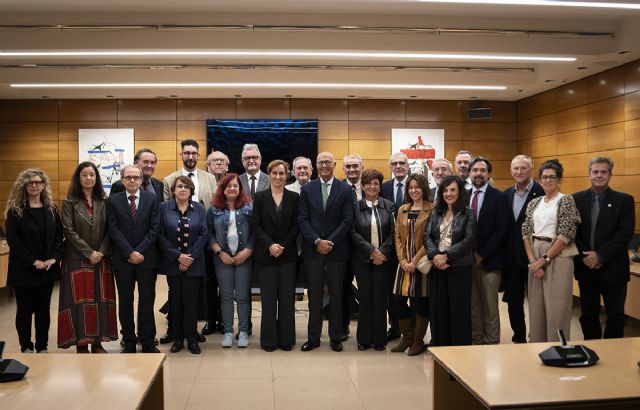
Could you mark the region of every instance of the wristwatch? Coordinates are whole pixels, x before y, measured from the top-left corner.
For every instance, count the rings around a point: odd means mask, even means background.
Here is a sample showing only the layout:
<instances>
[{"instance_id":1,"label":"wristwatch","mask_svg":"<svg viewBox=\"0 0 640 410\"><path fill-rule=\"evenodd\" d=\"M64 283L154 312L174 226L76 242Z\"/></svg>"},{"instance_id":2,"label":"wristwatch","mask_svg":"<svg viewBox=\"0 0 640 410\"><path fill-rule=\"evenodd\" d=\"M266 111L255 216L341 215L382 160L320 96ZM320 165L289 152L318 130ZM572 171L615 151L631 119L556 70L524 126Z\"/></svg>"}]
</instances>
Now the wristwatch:
<instances>
[{"instance_id":1,"label":"wristwatch","mask_svg":"<svg viewBox=\"0 0 640 410\"><path fill-rule=\"evenodd\" d=\"M221 249L215 252L216 257L217 255L218 257L221 253L222 252Z\"/></svg>"},{"instance_id":2,"label":"wristwatch","mask_svg":"<svg viewBox=\"0 0 640 410\"><path fill-rule=\"evenodd\" d=\"M542 258L548 263L550 263L552 259L553 258L550 258L547 254L543 254Z\"/></svg>"}]
</instances>

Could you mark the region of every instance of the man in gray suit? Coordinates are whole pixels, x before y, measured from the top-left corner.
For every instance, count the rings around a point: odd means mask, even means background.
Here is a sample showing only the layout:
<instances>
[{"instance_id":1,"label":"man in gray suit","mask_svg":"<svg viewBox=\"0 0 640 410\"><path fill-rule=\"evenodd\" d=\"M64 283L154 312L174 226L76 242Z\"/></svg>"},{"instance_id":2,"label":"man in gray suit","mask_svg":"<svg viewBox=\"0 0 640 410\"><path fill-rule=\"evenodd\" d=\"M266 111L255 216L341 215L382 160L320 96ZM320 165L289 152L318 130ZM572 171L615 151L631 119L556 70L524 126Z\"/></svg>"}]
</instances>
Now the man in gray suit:
<instances>
[{"instance_id":1,"label":"man in gray suit","mask_svg":"<svg viewBox=\"0 0 640 410\"><path fill-rule=\"evenodd\" d=\"M261 161L262 158L258 146L255 144L246 144L243 146L242 157L242 162L246 172L239 176L244 192L250 194L252 200L254 199L255 193L269 188L270 182L269 176L260 171Z\"/></svg>"}]
</instances>

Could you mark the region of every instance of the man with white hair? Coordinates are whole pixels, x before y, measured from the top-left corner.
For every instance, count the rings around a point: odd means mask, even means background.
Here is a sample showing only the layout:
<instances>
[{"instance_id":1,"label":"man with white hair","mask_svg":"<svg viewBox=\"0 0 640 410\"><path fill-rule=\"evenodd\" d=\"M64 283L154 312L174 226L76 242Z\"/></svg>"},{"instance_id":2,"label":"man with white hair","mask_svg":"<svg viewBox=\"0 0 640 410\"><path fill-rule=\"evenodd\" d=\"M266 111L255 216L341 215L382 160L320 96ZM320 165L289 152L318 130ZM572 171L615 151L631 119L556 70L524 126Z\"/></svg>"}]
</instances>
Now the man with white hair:
<instances>
[{"instance_id":1,"label":"man with white hair","mask_svg":"<svg viewBox=\"0 0 640 410\"><path fill-rule=\"evenodd\" d=\"M362 172L364 168L362 159L360 155L354 154L346 155L343 159L343 171L346 177L345 181L352 189L355 195L357 201L362 198L362 189L361 178Z\"/></svg>"},{"instance_id":2,"label":"man with white hair","mask_svg":"<svg viewBox=\"0 0 640 410\"><path fill-rule=\"evenodd\" d=\"M258 146L255 144L246 144L243 146L242 157L242 163L246 171L239 178L244 190L251 198L253 200L256 192L259 192L267 189L270 185L270 180L267 174L261 172L260 167L262 158Z\"/></svg>"},{"instance_id":3,"label":"man with white hair","mask_svg":"<svg viewBox=\"0 0 640 410\"><path fill-rule=\"evenodd\" d=\"M444 177L448 176L452 174L452 165L450 161L444 158L433 159L432 166L432 174L434 179L436 183L435 187L431 188L432 199L435 203L437 196L439 186Z\"/></svg>"},{"instance_id":4,"label":"man with white hair","mask_svg":"<svg viewBox=\"0 0 640 410\"><path fill-rule=\"evenodd\" d=\"M227 155L220 151L213 151L208 155L207 160L207 169L210 174L214 175L218 184L223 178L227 174L230 162L230 161Z\"/></svg>"},{"instance_id":5,"label":"man with white hair","mask_svg":"<svg viewBox=\"0 0 640 410\"><path fill-rule=\"evenodd\" d=\"M303 186L310 182L313 171L312 161L309 158L300 156L295 158L292 165L293 173L296 181L290 184L285 186L285 188L291 191L295 192L299 194L302 187Z\"/></svg>"}]
</instances>

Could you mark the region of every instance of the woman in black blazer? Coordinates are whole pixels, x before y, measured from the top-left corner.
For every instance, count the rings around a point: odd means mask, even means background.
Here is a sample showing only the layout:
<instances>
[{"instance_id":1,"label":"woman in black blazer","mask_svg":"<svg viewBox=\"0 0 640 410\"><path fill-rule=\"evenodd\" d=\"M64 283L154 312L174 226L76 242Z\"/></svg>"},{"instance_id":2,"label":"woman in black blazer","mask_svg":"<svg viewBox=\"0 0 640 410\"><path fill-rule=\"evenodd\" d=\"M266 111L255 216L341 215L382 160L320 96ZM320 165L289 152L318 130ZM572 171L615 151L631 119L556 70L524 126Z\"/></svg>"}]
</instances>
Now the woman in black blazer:
<instances>
[{"instance_id":1,"label":"woman in black blazer","mask_svg":"<svg viewBox=\"0 0 640 410\"><path fill-rule=\"evenodd\" d=\"M383 175L379 171L371 169L365 169L362 174L361 179L364 195L362 199L357 202L351 233L352 248L351 263L357 280L359 292L359 312L357 333L358 351L368 350L373 344L375 350L380 351L384 350L387 342L386 324L387 286L389 273L391 269L390 262L395 254L394 203L379 196Z\"/></svg>"},{"instance_id":2,"label":"woman in black blazer","mask_svg":"<svg viewBox=\"0 0 640 410\"><path fill-rule=\"evenodd\" d=\"M200 283L205 274L205 246L208 239L207 223L205 209L200 203L190 200L195 190L195 185L189 177L179 175L173 182L171 188L172 198L160 204L160 226L158 236L159 245L161 252L161 270L166 276L171 291L170 304L171 325L174 342L170 350L174 354L183 349L185 336L188 343L188 349L193 354L200 354L201 350L198 344L197 319L197 306Z\"/></svg>"},{"instance_id":3,"label":"woman in black blazer","mask_svg":"<svg viewBox=\"0 0 640 410\"><path fill-rule=\"evenodd\" d=\"M63 253L63 236L60 215L52 200L51 190L47 176L41 169L27 169L19 174L9 196L5 213L6 219L6 236L10 248L8 272L8 285L14 286L17 307L16 318L16 326L22 353L31 353L46 353L48 346L48 335L50 324L50 303L54 281L60 279L60 263ZM35 315L36 345L31 341L32 315Z\"/></svg>"},{"instance_id":4,"label":"woman in black blazer","mask_svg":"<svg viewBox=\"0 0 640 410\"><path fill-rule=\"evenodd\" d=\"M433 267L429 273L429 308L431 319L432 344L438 346L471 344L471 280L474 242L477 238L477 224L474 212L467 207L468 199L463 180L456 176L448 176L442 180L436 201L437 209L431 213L424 236L424 244L428 258L433 261Z\"/></svg>"},{"instance_id":5,"label":"woman in black blazer","mask_svg":"<svg viewBox=\"0 0 640 410\"><path fill-rule=\"evenodd\" d=\"M271 179L269 188L255 194L252 221L252 229L256 237L255 260L255 272L258 276L261 290L262 310L260 342L263 350L270 352L278 348L289 352L295 344L295 291L296 265L298 254L296 240L298 232L297 220L298 194L284 188L289 170L288 164L281 160L275 160L268 164L267 171Z\"/></svg>"}]
</instances>

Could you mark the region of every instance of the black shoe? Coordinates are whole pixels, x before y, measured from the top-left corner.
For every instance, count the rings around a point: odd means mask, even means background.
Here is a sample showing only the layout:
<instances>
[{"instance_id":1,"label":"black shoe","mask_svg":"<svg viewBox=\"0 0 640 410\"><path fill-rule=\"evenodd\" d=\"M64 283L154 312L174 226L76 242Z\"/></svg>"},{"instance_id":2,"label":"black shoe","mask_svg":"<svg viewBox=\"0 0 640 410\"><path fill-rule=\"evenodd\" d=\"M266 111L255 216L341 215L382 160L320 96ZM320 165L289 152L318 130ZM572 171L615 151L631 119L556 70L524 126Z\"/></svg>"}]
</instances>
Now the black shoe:
<instances>
[{"instance_id":1,"label":"black shoe","mask_svg":"<svg viewBox=\"0 0 640 410\"><path fill-rule=\"evenodd\" d=\"M216 330L222 335L224 335L224 324L222 322L218 322L217 327L216 325Z\"/></svg>"},{"instance_id":2,"label":"black shoe","mask_svg":"<svg viewBox=\"0 0 640 410\"><path fill-rule=\"evenodd\" d=\"M247 335L250 336L252 335L252 322L250 318L248 326Z\"/></svg>"},{"instance_id":3,"label":"black shoe","mask_svg":"<svg viewBox=\"0 0 640 410\"><path fill-rule=\"evenodd\" d=\"M214 323L207 322L202 329L202 335L209 335L213 334L216 330L216 324Z\"/></svg>"},{"instance_id":4,"label":"black shoe","mask_svg":"<svg viewBox=\"0 0 640 410\"><path fill-rule=\"evenodd\" d=\"M158 339L154 337L154 338L153 342L154 346L158 346L159 345L159 341Z\"/></svg>"},{"instance_id":5,"label":"black shoe","mask_svg":"<svg viewBox=\"0 0 640 410\"><path fill-rule=\"evenodd\" d=\"M120 353L137 353L137 350L135 345L127 345L125 344Z\"/></svg>"},{"instance_id":6,"label":"black shoe","mask_svg":"<svg viewBox=\"0 0 640 410\"><path fill-rule=\"evenodd\" d=\"M382 351L386 350L386 346L384 345L375 345L374 348L375 351Z\"/></svg>"},{"instance_id":7,"label":"black shoe","mask_svg":"<svg viewBox=\"0 0 640 410\"><path fill-rule=\"evenodd\" d=\"M142 349L142 353L161 353L155 345L150 345L152 346L143 347Z\"/></svg>"},{"instance_id":8,"label":"black shoe","mask_svg":"<svg viewBox=\"0 0 640 410\"><path fill-rule=\"evenodd\" d=\"M276 347L268 346L263 346L261 347L263 351L268 352L272 352L276 350Z\"/></svg>"},{"instance_id":9,"label":"black shoe","mask_svg":"<svg viewBox=\"0 0 640 410\"><path fill-rule=\"evenodd\" d=\"M390 341L398 339L401 337L401 333L398 328L391 327L388 329L387 336L387 340Z\"/></svg>"},{"instance_id":10,"label":"black shoe","mask_svg":"<svg viewBox=\"0 0 640 410\"><path fill-rule=\"evenodd\" d=\"M340 336L339 341L341 342L345 342L347 341L349 337L348 333L344 333L344 334Z\"/></svg>"},{"instance_id":11,"label":"black shoe","mask_svg":"<svg viewBox=\"0 0 640 410\"><path fill-rule=\"evenodd\" d=\"M159 341L160 344L165 344L172 343L174 342L173 333L168 331L165 335L160 338ZM154 345L156 345L155 340L154 341Z\"/></svg>"},{"instance_id":12,"label":"black shoe","mask_svg":"<svg viewBox=\"0 0 640 410\"><path fill-rule=\"evenodd\" d=\"M341 342L339 341L331 341L330 344L331 350L335 352L340 352L343 350L343 346Z\"/></svg>"},{"instance_id":13,"label":"black shoe","mask_svg":"<svg viewBox=\"0 0 640 410\"><path fill-rule=\"evenodd\" d=\"M206 342L207 339L206 338L203 334L198 333L197 343L198 342L202 343Z\"/></svg>"},{"instance_id":14,"label":"black shoe","mask_svg":"<svg viewBox=\"0 0 640 410\"><path fill-rule=\"evenodd\" d=\"M177 353L181 351L184 347L184 343L182 342L174 342L170 349L170 352L173 353Z\"/></svg>"},{"instance_id":15,"label":"black shoe","mask_svg":"<svg viewBox=\"0 0 640 410\"><path fill-rule=\"evenodd\" d=\"M193 354L200 354L201 352L201 350L198 344L198 342L191 342L189 343L188 344L188 350Z\"/></svg>"},{"instance_id":16,"label":"black shoe","mask_svg":"<svg viewBox=\"0 0 640 410\"><path fill-rule=\"evenodd\" d=\"M292 346L286 345L280 345L279 348L284 351L290 351L292 350Z\"/></svg>"},{"instance_id":17,"label":"black shoe","mask_svg":"<svg viewBox=\"0 0 640 410\"><path fill-rule=\"evenodd\" d=\"M359 343L357 347L358 349L358 351L364 351L369 349L370 347L370 345L361 344Z\"/></svg>"},{"instance_id":18,"label":"black shoe","mask_svg":"<svg viewBox=\"0 0 640 410\"><path fill-rule=\"evenodd\" d=\"M306 341L301 347L301 351L306 352L311 351L320 346L320 342L316 342Z\"/></svg>"}]
</instances>

